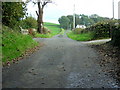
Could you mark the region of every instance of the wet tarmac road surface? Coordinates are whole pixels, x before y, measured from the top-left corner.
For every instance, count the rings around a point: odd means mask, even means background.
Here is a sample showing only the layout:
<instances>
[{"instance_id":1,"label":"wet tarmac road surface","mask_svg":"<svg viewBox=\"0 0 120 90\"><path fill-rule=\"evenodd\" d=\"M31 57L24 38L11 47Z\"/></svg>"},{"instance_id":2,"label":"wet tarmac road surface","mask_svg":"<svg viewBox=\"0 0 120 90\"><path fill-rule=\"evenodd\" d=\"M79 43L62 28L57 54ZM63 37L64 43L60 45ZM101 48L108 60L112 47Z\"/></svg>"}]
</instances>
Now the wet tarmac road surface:
<instances>
[{"instance_id":1,"label":"wet tarmac road surface","mask_svg":"<svg viewBox=\"0 0 120 90\"><path fill-rule=\"evenodd\" d=\"M66 34L64 35L58 35L52 38L47 39L35 38L35 40L41 42L45 44L44 46L39 49L41 50L39 50L30 56L19 61L18 64L14 64L9 67L4 67L3 70L3 76L2 78L3 80L2 85L3 83L3 88L104 88L102 87L109 88L114 88L118 87L115 80L109 76L104 72L102 70L98 63L100 59L99 54L94 49L89 47L85 44L81 42L75 41L68 38L67 38Z\"/></svg>"}]
</instances>

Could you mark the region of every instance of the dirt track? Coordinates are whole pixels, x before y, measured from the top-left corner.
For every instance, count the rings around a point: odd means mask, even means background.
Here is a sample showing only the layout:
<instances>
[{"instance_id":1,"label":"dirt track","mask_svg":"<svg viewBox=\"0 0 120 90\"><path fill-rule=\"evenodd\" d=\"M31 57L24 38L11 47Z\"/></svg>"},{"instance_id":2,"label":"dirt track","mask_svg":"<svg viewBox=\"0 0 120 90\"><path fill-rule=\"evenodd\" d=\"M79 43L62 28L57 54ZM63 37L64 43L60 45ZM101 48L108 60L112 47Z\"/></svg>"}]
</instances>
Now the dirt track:
<instances>
[{"instance_id":1,"label":"dirt track","mask_svg":"<svg viewBox=\"0 0 120 90\"><path fill-rule=\"evenodd\" d=\"M44 46L40 48L40 50L36 52L29 57L27 58L22 59L24 60L19 61L19 64L14 64L9 67L4 67L3 70L3 88L92 88L90 87L97 88L103 88L101 87L112 88L117 87L115 80L108 76L107 73L103 72L102 69L99 64L100 58L98 54L94 49L89 47L84 43L75 41L70 39L66 37L66 35L58 35L54 37L49 39L34 39L45 44Z\"/></svg>"}]
</instances>

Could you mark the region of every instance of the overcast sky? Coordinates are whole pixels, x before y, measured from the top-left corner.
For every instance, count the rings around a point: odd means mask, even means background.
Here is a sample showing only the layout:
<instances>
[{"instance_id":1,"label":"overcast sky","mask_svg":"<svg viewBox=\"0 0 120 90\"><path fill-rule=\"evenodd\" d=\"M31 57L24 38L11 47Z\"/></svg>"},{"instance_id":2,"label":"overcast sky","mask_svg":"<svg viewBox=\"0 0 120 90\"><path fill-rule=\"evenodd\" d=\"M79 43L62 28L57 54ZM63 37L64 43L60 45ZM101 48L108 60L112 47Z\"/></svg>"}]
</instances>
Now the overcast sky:
<instances>
[{"instance_id":1,"label":"overcast sky","mask_svg":"<svg viewBox=\"0 0 120 90\"><path fill-rule=\"evenodd\" d=\"M59 18L64 15L69 15L73 14L73 6L75 2L75 13L78 14L86 14L84 15L98 14L100 16L112 18L112 2L113 0L52 0L56 3L51 4L53 3L47 5L44 9L44 22L49 22L58 23L58 18ZM34 17L37 17L35 12L37 9L37 5L33 5L32 3L29 3L28 6L27 5L29 16L30 14ZM118 18L118 3L120 0L114 0L115 3L115 18Z\"/></svg>"}]
</instances>

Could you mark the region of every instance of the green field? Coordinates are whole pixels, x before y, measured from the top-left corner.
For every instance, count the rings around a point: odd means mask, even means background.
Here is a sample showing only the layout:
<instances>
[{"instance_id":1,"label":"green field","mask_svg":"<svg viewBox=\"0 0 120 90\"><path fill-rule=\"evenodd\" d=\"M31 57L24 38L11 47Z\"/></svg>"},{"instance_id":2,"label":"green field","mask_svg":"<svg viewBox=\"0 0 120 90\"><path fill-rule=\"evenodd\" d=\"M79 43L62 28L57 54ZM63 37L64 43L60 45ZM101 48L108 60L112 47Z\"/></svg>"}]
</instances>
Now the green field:
<instances>
[{"instance_id":1,"label":"green field","mask_svg":"<svg viewBox=\"0 0 120 90\"><path fill-rule=\"evenodd\" d=\"M67 35L68 37L74 40L81 41L89 41L93 39L93 34L91 33L87 33L79 34L75 34L71 31L72 32L68 32Z\"/></svg>"},{"instance_id":2,"label":"green field","mask_svg":"<svg viewBox=\"0 0 120 90\"><path fill-rule=\"evenodd\" d=\"M60 26L61 25L52 23L46 22L44 22L44 26L48 28L51 32L50 34L36 34L36 37L47 38L53 37L54 36L60 33L61 31Z\"/></svg>"},{"instance_id":3,"label":"green field","mask_svg":"<svg viewBox=\"0 0 120 90\"><path fill-rule=\"evenodd\" d=\"M2 62L11 61L11 60L21 56L24 54L27 49L33 48L38 45L38 43L34 41L33 40L31 36L27 35L23 35L17 32L16 32L9 28L5 26L3 26L2 29Z\"/></svg>"}]
</instances>

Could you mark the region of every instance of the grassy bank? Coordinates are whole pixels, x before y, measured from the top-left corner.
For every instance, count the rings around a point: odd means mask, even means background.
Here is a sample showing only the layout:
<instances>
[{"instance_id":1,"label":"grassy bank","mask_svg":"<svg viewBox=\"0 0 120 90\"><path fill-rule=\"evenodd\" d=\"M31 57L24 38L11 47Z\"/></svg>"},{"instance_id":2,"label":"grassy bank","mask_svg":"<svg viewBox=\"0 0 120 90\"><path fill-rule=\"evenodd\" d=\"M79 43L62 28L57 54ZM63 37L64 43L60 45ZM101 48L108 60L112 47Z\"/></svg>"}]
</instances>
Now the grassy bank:
<instances>
[{"instance_id":1,"label":"grassy bank","mask_svg":"<svg viewBox=\"0 0 120 90\"><path fill-rule=\"evenodd\" d=\"M74 40L81 41L89 41L93 39L93 33L90 32L90 33L77 34L75 34L71 31L72 32L67 33L67 36L72 39Z\"/></svg>"},{"instance_id":2,"label":"grassy bank","mask_svg":"<svg viewBox=\"0 0 120 90\"><path fill-rule=\"evenodd\" d=\"M33 40L31 36L27 35L23 35L17 32L16 32L9 28L5 26L3 26L2 29L2 62L11 61L11 60L21 56L24 54L27 49L33 48L38 45L38 43L34 41Z\"/></svg>"},{"instance_id":3,"label":"grassy bank","mask_svg":"<svg viewBox=\"0 0 120 90\"><path fill-rule=\"evenodd\" d=\"M52 23L46 22L45 21L44 26L48 28L51 32L50 34L36 34L36 37L45 38L49 38L54 36L55 35L59 34L61 31L60 26L61 25Z\"/></svg>"}]
</instances>

